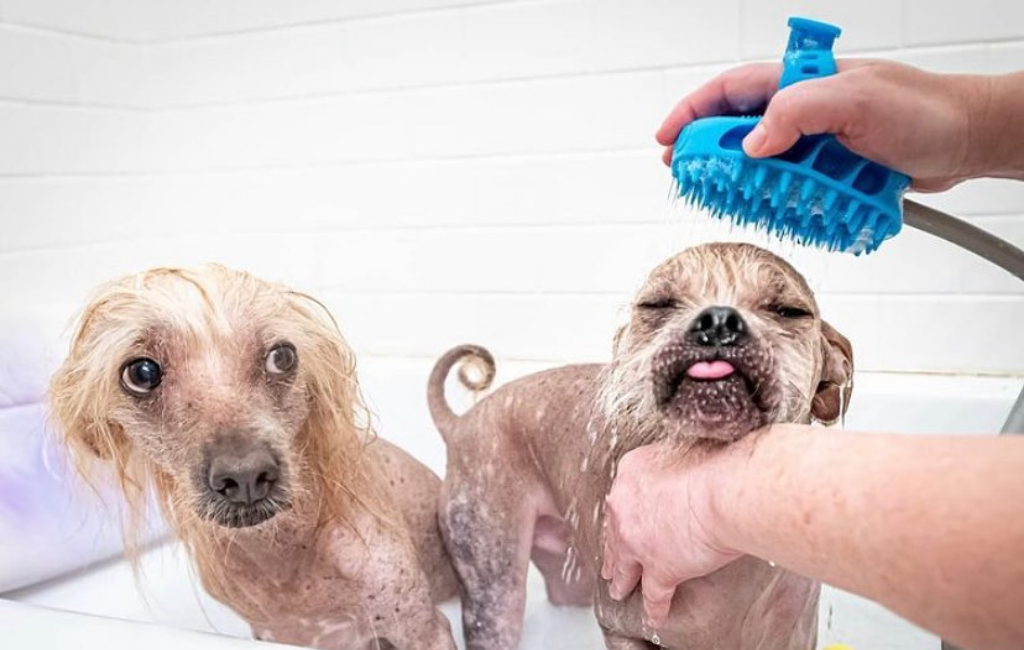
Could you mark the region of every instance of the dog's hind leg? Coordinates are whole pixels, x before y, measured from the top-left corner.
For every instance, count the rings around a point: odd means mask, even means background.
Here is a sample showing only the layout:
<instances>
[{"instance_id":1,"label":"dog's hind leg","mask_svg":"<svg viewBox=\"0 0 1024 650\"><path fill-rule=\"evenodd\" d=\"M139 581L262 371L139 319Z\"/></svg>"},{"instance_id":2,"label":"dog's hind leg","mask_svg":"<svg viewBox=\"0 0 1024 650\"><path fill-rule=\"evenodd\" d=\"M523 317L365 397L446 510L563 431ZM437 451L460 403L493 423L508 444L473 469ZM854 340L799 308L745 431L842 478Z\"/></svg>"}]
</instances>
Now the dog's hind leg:
<instances>
[{"instance_id":1,"label":"dog's hind leg","mask_svg":"<svg viewBox=\"0 0 1024 650\"><path fill-rule=\"evenodd\" d=\"M520 484L514 485L488 486L488 493L480 493L478 485L472 490L454 480L442 501L439 517L451 558L461 584L463 626L467 650L513 650L518 647L523 622L526 594L526 579L533 532L535 513Z\"/></svg>"}]
</instances>

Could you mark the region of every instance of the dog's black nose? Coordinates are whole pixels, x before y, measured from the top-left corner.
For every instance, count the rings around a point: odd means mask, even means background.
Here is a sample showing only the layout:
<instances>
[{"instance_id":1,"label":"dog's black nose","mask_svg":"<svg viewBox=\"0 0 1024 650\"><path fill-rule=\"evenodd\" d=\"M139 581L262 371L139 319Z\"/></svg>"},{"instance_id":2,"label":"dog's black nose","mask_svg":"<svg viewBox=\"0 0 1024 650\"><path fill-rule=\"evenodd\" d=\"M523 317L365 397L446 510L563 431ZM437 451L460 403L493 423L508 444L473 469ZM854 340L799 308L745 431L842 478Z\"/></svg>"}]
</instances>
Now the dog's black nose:
<instances>
[{"instance_id":1,"label":"dog's black nose","mask_svg":"<svg viewBox=\"0 0 1024 650\"><path fill-rule=\"evenodd\" d=\"M237 504L252 504L267 497L279 477L279 465L267 449L256 448L239 455L223 453L213 458L209 473L209 484L211 489L225 497L229 502Z\"/></svg>"},{"instance_id":2,"label":"dog's black nose","mask_svg":"<svg viewBox=\"0 0 1024 650\"><path fill-rule=\"evenodd\" d=\"M747 326L741 315L732 307L715 306L706 309L695 318L690 329L690 337L693 342L702 346L729 346L737 344L747 335Z\"/></svg>"}]
</instances>

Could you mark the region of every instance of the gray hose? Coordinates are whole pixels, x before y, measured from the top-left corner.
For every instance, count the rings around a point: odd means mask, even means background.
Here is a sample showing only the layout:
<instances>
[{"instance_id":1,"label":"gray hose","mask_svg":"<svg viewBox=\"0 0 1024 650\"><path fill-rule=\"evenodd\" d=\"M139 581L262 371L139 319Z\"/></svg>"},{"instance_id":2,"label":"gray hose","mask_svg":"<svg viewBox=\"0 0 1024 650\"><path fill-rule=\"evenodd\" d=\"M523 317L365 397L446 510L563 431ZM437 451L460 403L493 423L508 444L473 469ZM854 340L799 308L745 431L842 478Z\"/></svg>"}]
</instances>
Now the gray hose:
<instances>
[{"instance_id":1,"label":"gray hose","mask_svg":"<svg viewBox=\"0 0 1024 650\"><path fill-rule=\"evenodd\" d=\"M1014 245L967 222L943 212L910 200L904 200L904 220L906 224L957 245L999 266L1024 281L1024 251Z\"/></svg>"},{"instance_id":2,"label":"gray hose","mask_svg":"<svg viewBox=\"0 0 1024 650\"><path fill-rule=\"evenodd\" d=\"M904 221L908 225L957 245L999 266L1024 281L1024 251L1010 243L995 236L969 223L943 212L910 200L904 200ZM1024 434L1024 389L1022 389L1006 420L1001 432L1005 434L1009 433Z\"/></svg>"}]
</instances>

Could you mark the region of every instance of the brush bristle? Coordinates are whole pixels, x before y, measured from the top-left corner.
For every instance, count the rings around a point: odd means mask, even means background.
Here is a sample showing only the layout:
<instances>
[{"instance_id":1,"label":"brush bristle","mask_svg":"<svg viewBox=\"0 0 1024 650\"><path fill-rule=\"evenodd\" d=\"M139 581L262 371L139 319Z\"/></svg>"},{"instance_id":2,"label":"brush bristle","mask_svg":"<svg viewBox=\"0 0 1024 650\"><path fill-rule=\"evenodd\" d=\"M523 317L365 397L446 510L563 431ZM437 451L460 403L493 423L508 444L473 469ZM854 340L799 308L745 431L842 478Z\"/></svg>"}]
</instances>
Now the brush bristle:
<instances>
[{"instance_id":1,"label":"brush bristle","mask_svg":"<svg viewBox=\"0 0 1024 650\"><path fill-rule=\"evenodd\" d=\"M679 196L693 206L707 210L716 217L727 218L738 224L753 226L804 245L858 254L873 252L886 239L899 230L899 222L894 224L891 216L882 213L875 207L858 199L855 192L842 192L818 183L812 178L795 176L792 172L773 168L749 159L722 157L696 156L674 161L674 172Z\"/></svg>"}]
</instances>

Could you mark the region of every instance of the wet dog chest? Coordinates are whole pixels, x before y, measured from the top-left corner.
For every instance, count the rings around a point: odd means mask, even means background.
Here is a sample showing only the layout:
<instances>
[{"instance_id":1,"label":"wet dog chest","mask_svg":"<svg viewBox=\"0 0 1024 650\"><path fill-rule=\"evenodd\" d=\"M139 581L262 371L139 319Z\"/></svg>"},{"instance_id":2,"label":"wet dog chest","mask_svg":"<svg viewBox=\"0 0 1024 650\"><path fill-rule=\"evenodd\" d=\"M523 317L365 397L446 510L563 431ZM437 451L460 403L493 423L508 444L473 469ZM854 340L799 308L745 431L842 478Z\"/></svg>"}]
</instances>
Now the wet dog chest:
<instances>
[{"instance_id":1,"label":"wet dog chest","mask_svg":"<svg viewBox=\"0 0 1024 650\"><path fill-rule=\"evenodd\" d=\"M365 544L357 543L349 530L335 530L325 534L320 545L298 549L287 559L255 563L248 557L239 560L246 568L232 571L239 579L234 582L234 592L226 603L244 616L261 638L271 638L277 641L320 648L375 648L378 635L394 627L409 605L408 590L413 559L400 554L383 539L373 539L369 545L376 551L371 553Z\"/></svg>"},{"instance_id":2,"label":"wet dog chest","mask_svg":"<svg viewBox=\"0 0 1024 650\"><path fill-rule=\"evenodd\" d=\"M705 578L683 583L676 592L667 625L657 631L657 642L663 648L693 650L744 650L750 648L771 648L775 650L803 650L812 646L817 627L818 583L767 564L759 559L746 557ZM642 594L636 592L622 602L610 601L603 592L596 610L601 624L630 638L651 639L656 631L644 624Z\"/></svg>"},{"instance_id":3,"label":"wet dog chest","mask_svg":"<svg viewBox=\"0 0 1024 650\"><path fill-rule=\"evenodd\" d=\"M220 594L227 605L236 610L256 628L285 624L290 628L298 628L324 621L342 622L358 612L366 590L357 578L342 572L338 562L324 560L323 554L308 547L295 547L291 552L276 559L256 558L237 552L228 555L226 568L231 577L227 590Z\"/></svg>"},{"instance_id":4,"label":"wet dog chest","mask_svg":"<svg viewBox=\"0 0 1024 650\"><path fill-rule=\"evenodd\" d=\"M298 579L285 581L274 580L272 576L266 575L249 582L248 586L237 585L243 592L248 605L259 613L253 617L263 620L272 621L299 619L308 619L312 616L317 617L328 617L333 613L346 610L353 605L352 586L343 577L331 572L320 572L326 575L308 575Z\"/></svg>"},{"instance_id":5,"label":"wet dog chest","mask_svg":"<svg viewBox=\"0 0 1024 650\"><path fill-rule=\"evenodd\" d=\"M355 590L341 578L336 576L322 576L276 586L269 584L249 596L254 605L258 603L259 613L252 622L255 633L263 639L321 648L356 648L371 647L371 642L377 637L376 630L385 624L381 616L376 615L375 596L360 589Z\"/></svg>"}]
</instances>

